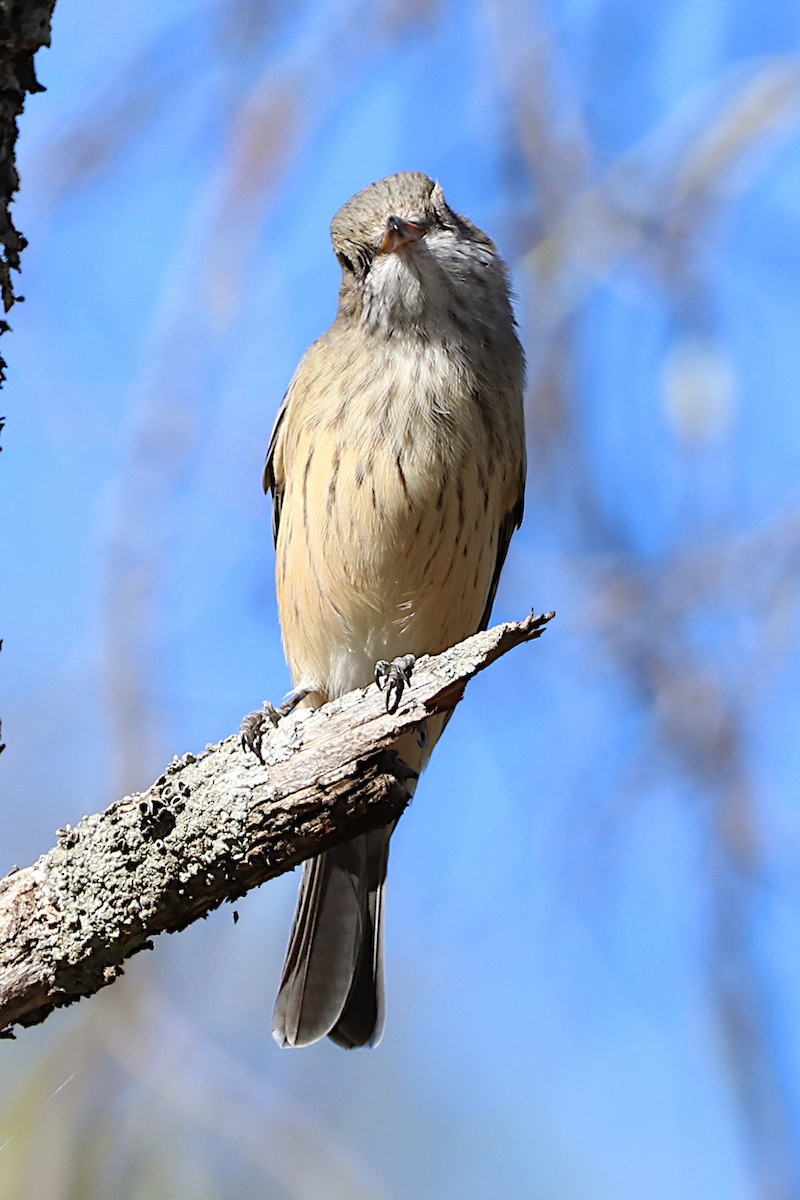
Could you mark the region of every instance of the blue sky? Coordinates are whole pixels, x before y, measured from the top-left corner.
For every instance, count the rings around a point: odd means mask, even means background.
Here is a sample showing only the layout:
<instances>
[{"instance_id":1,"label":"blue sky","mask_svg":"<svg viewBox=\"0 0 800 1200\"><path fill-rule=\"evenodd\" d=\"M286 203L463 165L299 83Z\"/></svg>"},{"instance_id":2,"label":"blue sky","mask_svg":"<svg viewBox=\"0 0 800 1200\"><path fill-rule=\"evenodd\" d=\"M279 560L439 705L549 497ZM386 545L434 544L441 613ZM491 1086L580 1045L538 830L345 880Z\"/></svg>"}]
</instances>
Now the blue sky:
<instances>
[{"instance_id":1,"label":"blue sky","mask_svg":"<svg viewBox=\"0 0 800 1200\"><path fill-rule=\"evenodd\" d=\"M2 490L6 571L0 867L30 861L50 845L54 829L153 779L171 756L226 736L261 699L287 690L273 591L269 508L259 478L272 419L298 358L334 315L338 270L327 236L330 216L355 189L395 169L424 169L441 180L451 203L492 233L509 259L530 363L530 474L526 523L514 542L496 605L497 619L555 607L560 616L543 640L508 657L472 685L394 839L389 901L387 1035L377 1052L347 1055L328 1045L291 1055L273 1046L268 1024L297 882L286 877L242 901L235 930L228 910L162 944L109 992L24 1034L2 1053L8 1196L28 1195L63 1129L95 1154L72 1194L63 1169L51 1195L103 1195L103 1171L114 1171L119 1195L155 1195L171 1169L170 1195L338 1195L334 1173L310 1184L281 1174L280 1153L325 1165L332 1150L369 1196L531 1197L535 1200L757 1200L771 1171L790 1197L800 1190L797 999L798 558L800 318L797 6L593 1L412 7L310 2L292 9L231 4L144 3L125 14L94 3L56 8L52 48L36 64L48 92L30 99L22 124L17 222L31 240L9 338ZM757 1026L759 1052L736 1068L718 1001L726 979ZM239 1097L223 1087L232 1063L254 1086L247 1112L269 1162L254 1161L224 1130ZM731 821L746 814L753 875L731 875ZM740 1089L765 1064L767 1082L749 1109ZM790 1132L770 1138L758 1123L765 1111ZM114 1113L112 1136L90 1116ZM138 1046L135 1067L119 1047Z\"/></svg>"}]
</instances>

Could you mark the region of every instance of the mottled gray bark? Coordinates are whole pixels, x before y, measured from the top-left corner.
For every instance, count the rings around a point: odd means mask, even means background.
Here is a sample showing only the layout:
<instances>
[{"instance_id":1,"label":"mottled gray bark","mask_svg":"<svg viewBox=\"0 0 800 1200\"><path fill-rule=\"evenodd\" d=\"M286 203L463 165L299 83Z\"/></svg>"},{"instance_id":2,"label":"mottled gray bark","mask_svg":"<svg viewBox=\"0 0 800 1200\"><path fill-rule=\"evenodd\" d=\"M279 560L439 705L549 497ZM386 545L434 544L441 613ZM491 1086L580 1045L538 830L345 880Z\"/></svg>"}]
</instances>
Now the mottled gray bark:
<instances>
[{"instance_id":1,"label":"mottled gray bark","mask_svg":"<svg viewBox=\"0 0 800 1200\"><path fill-rule=\"evenodd\" d=\"M384 696L375 686L354 692L316 711L296 712L264 738L262 763L243 751L236 735L198 754L175 758L152 787L58 832L58 844L33 865L0 879L0 1027L37 1024L55 1008L89 995L120 976L124 959L151 945L150 937L165 931L175 931L325 849L398 818L408 801L407 772L391 748L397 736L419 726L433 713L451 711L460 700L468 680L513 647L539 637L552 615L531 616L523 622L503 624L474 636L436 657L419 659L397 713L387 714Z\"/></svg>"}]
</instances>

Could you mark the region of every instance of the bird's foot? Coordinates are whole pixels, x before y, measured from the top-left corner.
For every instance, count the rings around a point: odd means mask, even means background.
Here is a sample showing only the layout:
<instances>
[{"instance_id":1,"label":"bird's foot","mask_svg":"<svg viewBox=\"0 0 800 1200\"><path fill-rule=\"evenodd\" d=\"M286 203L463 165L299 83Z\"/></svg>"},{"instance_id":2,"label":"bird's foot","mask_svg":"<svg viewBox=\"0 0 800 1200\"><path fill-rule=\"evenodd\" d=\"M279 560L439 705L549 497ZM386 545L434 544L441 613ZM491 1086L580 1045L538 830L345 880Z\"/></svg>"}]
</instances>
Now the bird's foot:
<instances>
[{"instance_id":1,"label":"bird's foot","mask_svg":"<svg viewBox=\"0 0 800 1200\"><path fill-rule=\"evenodd\" d=\"M375 682L380 690L385 690L385 700L386 710L389 714L396 712L406 686L410 682L412 672L416 659L413 654L408 654L389 662L383 659L377 663L375 669Z\"/></svg>"},{"instance_id":2,"label":"bird's foot","mask_svg":"<svg viewBox=\"0 0 800 1200\"><path fill-rule=\"evenodd\" d=\"M273 727L278 723L278 711L270 702L265 701L261 709L250 713L241 722L240 733L242 749L245 753L252 752L263 764L262 747L263 739L268 723Z\"/></svg>"},{"instance_id":3,"label":"bird's foot","mask_svg":"<svg viewBox=\"0 0 800 1200\"><path fill-rule=\"evenodd\" d=\"M298 688L291 692L284 702L278 708L268 701L264 701L262 708L245 716L241 723L240 732L242 749L245 753L252 752L263 764L262 747L264 735L268 727L276 727L281 719L291 713L294 709L309 693L309 688Z\"/></svg>"}]
</instances>

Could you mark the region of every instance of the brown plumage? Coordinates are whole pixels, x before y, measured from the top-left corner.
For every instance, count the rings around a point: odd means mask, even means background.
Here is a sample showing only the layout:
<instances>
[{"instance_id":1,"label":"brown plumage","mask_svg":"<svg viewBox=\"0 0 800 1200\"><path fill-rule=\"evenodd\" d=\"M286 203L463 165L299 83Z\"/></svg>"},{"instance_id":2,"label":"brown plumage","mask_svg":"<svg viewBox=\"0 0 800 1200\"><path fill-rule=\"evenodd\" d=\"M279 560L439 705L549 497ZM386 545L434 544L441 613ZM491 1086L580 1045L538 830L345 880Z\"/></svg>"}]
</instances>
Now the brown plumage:
<instances>
[{"instance_id":1,"label":"brown plumage","mask_svg":"<svg viewBox=\"0 0 800 1200\"><path fill-rule=\"evenodd\" d=\"M506 268L489 237L448 207L440 186L421 173L403 173L372 184L344 205L332 222L333 245L343 269L338 313L332 327L303 357L280 409L268 453L263 483L273 493L278 597L285 650L296 688L309 692L303 703L317 705L372 681L377 660L439 652L487 624L510 538L522 517L525 464L522 398L524 363L509 298ZM275 1011L274 1037L283 1045L306 1045L326 1034L345 1047L377 1043L383 1027L383 889L391 828L356 839L307 863ZM432 720L425 743L405 737L397 750L415 772L420 772L444 726Z\"/></svg>"}]
</instances>

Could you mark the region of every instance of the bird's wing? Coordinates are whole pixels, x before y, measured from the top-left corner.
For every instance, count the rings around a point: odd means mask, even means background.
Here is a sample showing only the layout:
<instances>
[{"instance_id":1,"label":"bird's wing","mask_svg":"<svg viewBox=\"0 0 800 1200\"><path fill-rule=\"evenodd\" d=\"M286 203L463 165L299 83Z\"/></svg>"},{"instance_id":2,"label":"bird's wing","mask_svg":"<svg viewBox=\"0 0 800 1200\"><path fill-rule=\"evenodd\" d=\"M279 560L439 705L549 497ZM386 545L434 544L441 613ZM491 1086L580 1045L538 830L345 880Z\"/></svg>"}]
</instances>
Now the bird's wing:
<instances>
[{"instance_id":1,"label":"bird's wing","mask_svg":"<svg viewBox=\"0 0 800 1200\"><path fill-rule=\"evenodd\" d=\"M291 462L287 460L286 448L292 444L291 426L295 433L318 403L324 391L317 386L320 376L324 376L329 356L330 335L330 331L310 346L301 360L283 398L277 414L270 438L262 480L264 491L273 494L273 536L277 540L287 473L291 468Z\"/></svg>"},{"instance_id":2,"label":"bird's wing","mask_svg":"<svg viewBox=\"0 0 800 1200\"><path fill-rule=\"evenodd\" d=\"M488 593L486 605L479 626L479 631L485 630L488 625L498 586L500 575L507 555L510 542L514 532L522 523L524 507L524 482L514 504L501 520L498 532L496 562Z\"/></svg>"},{"instance_id":3,"label":"bird's wing","mask_svg":"<svg viewBox=\"0 0 800 1200\"><path fill-rule=\"evenodd\" d=\"M275 456L283 422L287 412L291 391L291 387L285 394L278 411L269 442L262 481L265 493L271 493L273 500L273 536L276 543L278 532L284 489L284 481L283 472L276 469Z\"/></svg>"}]
</instances>

